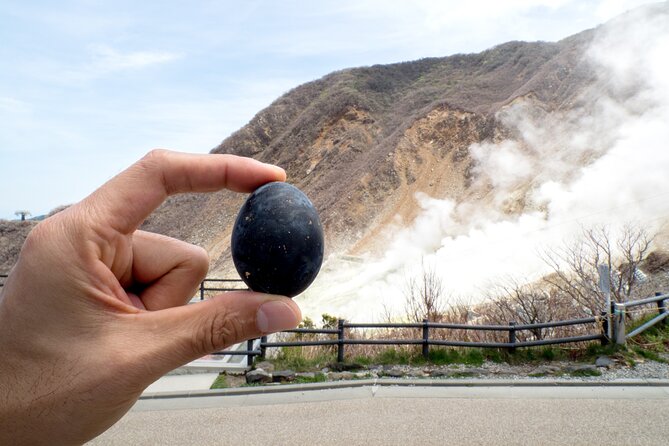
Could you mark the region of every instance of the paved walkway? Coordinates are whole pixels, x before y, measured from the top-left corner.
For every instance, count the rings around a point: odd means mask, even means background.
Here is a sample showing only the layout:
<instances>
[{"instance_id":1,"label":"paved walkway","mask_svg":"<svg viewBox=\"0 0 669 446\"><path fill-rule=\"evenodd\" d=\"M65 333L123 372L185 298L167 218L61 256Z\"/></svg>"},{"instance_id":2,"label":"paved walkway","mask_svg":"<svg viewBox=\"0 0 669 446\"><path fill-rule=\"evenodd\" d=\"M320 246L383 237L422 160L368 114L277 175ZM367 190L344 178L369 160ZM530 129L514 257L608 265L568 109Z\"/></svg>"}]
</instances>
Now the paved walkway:
<instances>
[{"instance_id":1,"label":"paved walkway","mask_svg":"<svg viewBox=\"0 0 669 446\"><path fill-rule=\"evenodd\" d=\"M90 444L97 445L196 445L233 444L256 445L409 445L413 444L468 445L494 444L517 445L563 445L570 444L609 445L614 444L667 445L669 404L669 385L659 386L527 386L523 387L505 386L406 387L369 385L361 387L252 394L223 393L218 396L143 399L114 427Z\"/></svg>"},{"instance_id":2,"label":"paved walkway","mask_svg":"<svg viewBox=\"0 0 669 446\"><path fill-rule=\"evenodd\" d=\"M188 392L202 390L208 390L219 375L218 373L197 373L199 374L171 375L163 376L147 388L144 393L148 394L168 392Z\"/></svg>"}]
</instances>

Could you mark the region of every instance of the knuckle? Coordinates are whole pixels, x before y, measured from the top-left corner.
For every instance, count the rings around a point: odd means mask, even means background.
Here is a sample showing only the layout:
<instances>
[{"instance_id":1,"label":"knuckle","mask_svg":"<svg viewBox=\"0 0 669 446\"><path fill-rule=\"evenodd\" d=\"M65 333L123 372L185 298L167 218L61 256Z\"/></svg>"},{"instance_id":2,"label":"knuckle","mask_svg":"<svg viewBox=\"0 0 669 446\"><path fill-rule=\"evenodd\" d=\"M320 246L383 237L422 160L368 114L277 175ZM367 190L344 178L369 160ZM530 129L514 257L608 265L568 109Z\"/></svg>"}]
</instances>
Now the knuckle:
<instances>
[{"instance_id":1,"label":"knuckle","mask_svg":"<svg viewBox=\"0 0 669 446\"><path fill-rule=\"evenodd\" d=\"M169 154L170 152L164 149L154 149L150 151L138 162L134 166L142 175L150 177L157 177L168 195L172 194L171 187L165 176L164 170L168 162Z\"/></svg>"},{"instance_id":2,"label":"knuckle","mask_svg":"<svg viewBox=\"0 0 669 446\"><path fill-rule=\"evenodd\" d=\"M153 162L163 162L168 155L169 151L162 149L151 149L143 158L142 161Z\"/></svg>"},{"instance_id":3,"label":"knuckle","mask_svg":"<svg viewBox=\"0 0 669 446\"><path fill-rule=\"evenodd\" d=\"M137 167L144 171L149 172L154 172L160 169L167 161L169 154L169 152L163 149L153 149L146 154L137 164Z\"/></svg>"},{"instance_id":4,"label":"knuckle","mask_svg":"<svg viewBox=\"0 0 669 446\"><path fill-rule=\"evenodd\" d=\"M203 247L193 246L193 254L190 258L192 265L193 270L195 274L197 274L200 280L204 279L209 269L210 261L209 254Z\"/></svg>"},{"instance_id":5,"label":"knuckle","mask_svg":"<svg viewBox=\"0 0 669 446\"><path fill-rule=\"evenodd\" d=\"M196 347L200 352L204 354L223 349L240 341L245 338L245 330L240 318L233 314L222 311L217 311L201 326L199 338L196 342Z\"/></svg>"}]
</instances>

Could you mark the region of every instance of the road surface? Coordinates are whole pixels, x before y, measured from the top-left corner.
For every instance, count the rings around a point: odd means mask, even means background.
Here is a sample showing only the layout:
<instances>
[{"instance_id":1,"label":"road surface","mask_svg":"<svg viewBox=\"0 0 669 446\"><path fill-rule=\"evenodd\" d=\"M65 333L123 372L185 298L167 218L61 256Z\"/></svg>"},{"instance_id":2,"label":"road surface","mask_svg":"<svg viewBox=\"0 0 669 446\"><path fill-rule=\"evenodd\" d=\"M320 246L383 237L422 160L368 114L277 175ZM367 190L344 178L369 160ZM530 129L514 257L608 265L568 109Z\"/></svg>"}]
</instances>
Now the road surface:
<instances>
[{"instance_id":1,"label":"road surface","mask_svg":"<svg viewBox=\"0 0 669 446\"><path fill-rule=\"evenodd\" d=\"M364 387L249 395L234 395L140 400L118 424L89 444L96 445L215 445L224 444L247 445L436 445L661 445L669 444L669 386L522 387L407 387L370 385Z\"/></svg>"}]
</instances>

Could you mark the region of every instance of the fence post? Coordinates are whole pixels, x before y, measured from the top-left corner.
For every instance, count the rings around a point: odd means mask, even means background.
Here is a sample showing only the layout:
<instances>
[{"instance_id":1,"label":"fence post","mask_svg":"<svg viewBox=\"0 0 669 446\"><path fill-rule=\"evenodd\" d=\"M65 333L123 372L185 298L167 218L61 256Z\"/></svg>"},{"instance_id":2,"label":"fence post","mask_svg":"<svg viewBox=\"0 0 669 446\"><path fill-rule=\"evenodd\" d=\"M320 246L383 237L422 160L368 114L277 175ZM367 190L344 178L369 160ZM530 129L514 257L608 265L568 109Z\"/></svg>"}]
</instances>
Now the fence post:
<instances>
[{"instance_id":1,"label":"fence post","mask_svg":"<svg viewBox=\"0 0 669 446\"><path fill-rule=\"evenodd\" d=\"M611 276L610 267L605 264L598 265L599 281L599 286L600 290L604 293L606 305L607 310L610 312L608 317L609 323L607 326L608 330L612 328L609 324L610 324L612 311L613 309L611 297ZM607 331L607 337L613 337L612 331Z\"/></svg>"},{"instance_id":2,"label":"fence post","mask_svg":"<svg viewBox=\"0 0 669 446\"><path fill-rule=\"evenodd\" d=\"M203 301L204 299L204 280L202 280L200 284L200 300Z\"/></svg>"},{"instance_id":3,"label":"fence post","mask_svg":"<svg viewBox=\"0 0 669 446\"><path fill-rule=\"evenodd\" d=\"M252 367L254 363L254 355L248 352L247 357L247 365L248 367ZM247 341L247 351L249 352L253 351L253 349L254 339L250 339L248 340Z\"/></svg>"},{"instance_id":4,"label":"fence post","mask_svg":"<svg viewBox=\"0 0 669 446\"><path fill-rule=\"evenodd\" d=\"M666 298L661 300L657 301L658 310L660 315L661 315L667 312L666 302ZM667 323L667 318L666 318L661 322L666 325L668 322ZM659 292L655 293L655 296L660 296L664 293L660 293Z\"/></svg>"},{"instance_id":5,"label":"fence post","mask_svg":"<svg viewBox=\"0 0 669 446\"><path fill-rule=\"evenodd\" d=\"M264 360L266 357L266 351L267 347L265 345L267 342L267 336L263 335L260 339L260 358Z\"/></svg>"},{"instance_id":6,"label":"fence post","mask_svg":"<svg viewBox=\"0 0 669 446\"><path fill-rule=\"evenodd\" d=\"M615 342L619 345L625 345L626 343L625 313L625 305L621 303L614 303L614 314L613 318L614 322Z\"/></svg>"},{"instance_id":7,"label":"fence post","mask_svg":"<svg viewBox=\"0 0 669 446\"><path fill-rule=\"evenodd\" d=\"M338 319L338 343L337 362L341 363L344 362L344 325L345 321L342 319Z\"/></svg>"},{"instance_id":8,"label":"fence post","mask_svg":"<svg viewBox=\"0 0 669 446\"><path fill-rule=\"evenodd\" d=\"M515 328L516 322L514 321L510 321L509 324L509 343L511 344L515 344L516 342L516 332ZM509 349L511 352L515 352L516 347L514 346L516 345L512 345Z\"/></svg>"},{"instance_id":9,"label":"fence post","mask_svg":"<svg viewBox=\"0 0 669 446\"><path fill-rule=\"evenodd\" d=\"M429 330L428 319L423 319L422 334L423 335L422 354L423 358L427 360L429 357Z\"/></svg>"},{"instance_id":10,"label":"fence post","mask_svg":"<svg viewBox=\"0 0 669 446\"><path fill-rule=\"evenodd\" d=\"M600 342L602 346L607 345L610 343L609 334L609 324L608 313L605 311L601 311L600 314L602 321L601 331L602 337Z\"/></svg>"}]
</instances>

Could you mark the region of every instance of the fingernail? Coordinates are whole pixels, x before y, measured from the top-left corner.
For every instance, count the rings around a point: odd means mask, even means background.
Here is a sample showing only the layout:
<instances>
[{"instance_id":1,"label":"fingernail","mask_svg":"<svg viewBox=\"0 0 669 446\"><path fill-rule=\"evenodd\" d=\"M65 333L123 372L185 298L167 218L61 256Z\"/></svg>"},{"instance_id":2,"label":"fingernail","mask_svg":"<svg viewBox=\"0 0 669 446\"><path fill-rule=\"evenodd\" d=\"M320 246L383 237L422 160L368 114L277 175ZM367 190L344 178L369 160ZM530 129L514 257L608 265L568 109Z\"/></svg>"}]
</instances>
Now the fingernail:
<instances>
[{"instance_id":1,"label":"fingernail","mask_svg":"<svg viewBox=\"0 0 669 446\"><path fill-rule=\"evenodd\" d=\"M266 165L271 166L276 173L277 174L277 178L283 180L287 177L287 175L284 169L278 166L272 164L268 164Z\"/></svg>"},{"instance_id":2,"label":"fingernail","mask_svg":"<svg viewBox=\"0 0 669 446\"><path fill-rule=\"evenodd\" d=\"M296 327L299 323L299 317L290 306L283 302L278 300L274 300L262 304L258 310L256 316L256 324L259 331L263 333L272 333Z\"/></svg>"}]
</instances>

